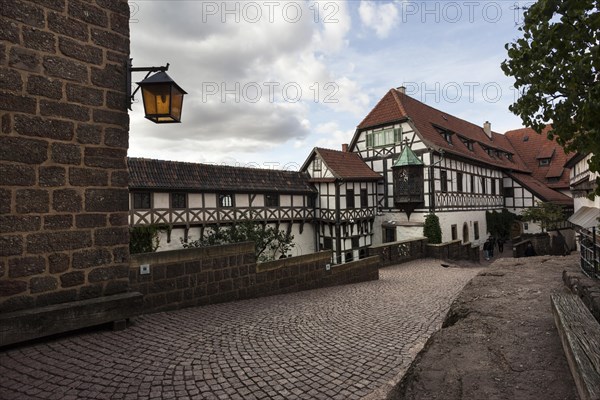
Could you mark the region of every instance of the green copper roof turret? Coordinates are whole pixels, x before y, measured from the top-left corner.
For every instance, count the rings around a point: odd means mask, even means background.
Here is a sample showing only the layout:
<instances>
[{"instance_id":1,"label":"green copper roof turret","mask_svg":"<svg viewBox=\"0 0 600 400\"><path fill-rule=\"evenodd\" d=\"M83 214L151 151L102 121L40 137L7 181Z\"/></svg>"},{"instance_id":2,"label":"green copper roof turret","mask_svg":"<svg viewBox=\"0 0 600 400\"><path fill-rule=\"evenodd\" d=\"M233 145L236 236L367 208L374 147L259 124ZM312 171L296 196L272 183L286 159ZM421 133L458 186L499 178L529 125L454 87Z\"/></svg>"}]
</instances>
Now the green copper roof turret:
<instances>
[{"instance_id":1,"label":"green copper roof turret","mask_svg":"<svg viewBox=\"0 0 600 400\"><path fill-rule=\"evenodd\" d=\"M411 165L423 165L423 163L410 148L409 146L405 146L399 157L393 165L393 167L399 167Z\"/></svg>"}]
</instances>

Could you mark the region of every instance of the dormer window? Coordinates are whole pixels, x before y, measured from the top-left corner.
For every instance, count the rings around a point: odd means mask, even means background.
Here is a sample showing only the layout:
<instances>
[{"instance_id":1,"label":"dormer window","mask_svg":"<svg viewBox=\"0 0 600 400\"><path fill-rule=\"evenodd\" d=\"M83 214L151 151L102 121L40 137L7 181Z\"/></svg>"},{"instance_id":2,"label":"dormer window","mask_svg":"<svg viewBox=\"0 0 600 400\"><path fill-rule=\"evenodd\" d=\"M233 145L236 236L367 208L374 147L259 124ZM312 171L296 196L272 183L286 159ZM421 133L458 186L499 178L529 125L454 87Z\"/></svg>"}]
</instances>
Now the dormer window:
<instances>
[{"instance_id":1,"label":"dormer window","mask_svg":"<svg viewBox=\"0 0 600 400\"><path fill-rule=\"evenodd\" d=\"M513 160L513 154L509 153L506 153L506 158L510 161L512 162Z\"/></svg>"},{"instance_id":2,"label":"dormer window","mask_svg":"<svg viewBox=\"0 0 600 400\"><path fill-rule=\"evenodd\" d=\"M462 142L467 148L470 151L474 151L473 141L470 140L459 136L459 137Z\"/></svg>"},{"instance_id":3,"label":"dormer window","mask_svg":"<svg viewBox=\"0 0 600 400\"><path fill-rule=\"evenodd\" d=\"M540 158L539 161L539 166L546 166L550 165L551 158Z\"/></svg>"},{"instance_id":4,"label":"dormer window","mask_svg":"<svg viewBox=\"0 0 600 400\"><path fill-rule=\"evenodd\" d=\"M453 133L445 129L440 127L434 126L435 128L440 134L448 144L452 144L452 137Z\"/></svg>"}]
</instances>

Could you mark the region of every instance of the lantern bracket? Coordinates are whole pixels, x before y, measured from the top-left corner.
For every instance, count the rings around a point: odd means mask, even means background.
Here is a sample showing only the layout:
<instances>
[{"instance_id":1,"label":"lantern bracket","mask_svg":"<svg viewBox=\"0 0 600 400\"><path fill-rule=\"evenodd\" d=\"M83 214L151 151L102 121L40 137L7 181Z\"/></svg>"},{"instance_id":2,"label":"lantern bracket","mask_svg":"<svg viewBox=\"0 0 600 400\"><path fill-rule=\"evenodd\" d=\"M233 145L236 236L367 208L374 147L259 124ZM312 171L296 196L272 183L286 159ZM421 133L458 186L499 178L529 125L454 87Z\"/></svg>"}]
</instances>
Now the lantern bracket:
<instances>
[{"instance_id":1,"label":"lantern bracket","mask_svg":"<svg viewBox=\"0 0 600 400\"><path fill-rule=\"evenodd\" d=\"M165 66L153 67L132 67L132 58L130 58L128 62L127 69L127 97L129 101L129 105L128 106L129 110L132 110L132 105L135 99L135 95L140 88L139 84L133 92L131 91L132 85L132 72L147 72L145 79L149 77L151 73L158 72L164 72L168 71L170 65L168 62Z\"/></svg>"}]
</instances>

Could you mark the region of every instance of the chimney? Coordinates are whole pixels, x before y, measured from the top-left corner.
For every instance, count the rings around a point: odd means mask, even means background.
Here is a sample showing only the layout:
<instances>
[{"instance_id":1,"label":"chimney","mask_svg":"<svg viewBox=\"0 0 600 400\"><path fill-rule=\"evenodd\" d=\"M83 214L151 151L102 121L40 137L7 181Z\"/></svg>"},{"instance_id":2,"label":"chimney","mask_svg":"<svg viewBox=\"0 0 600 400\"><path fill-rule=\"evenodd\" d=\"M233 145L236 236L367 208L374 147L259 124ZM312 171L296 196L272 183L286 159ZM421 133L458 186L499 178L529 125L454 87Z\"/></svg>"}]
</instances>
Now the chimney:
<instances>
[{"instance_id":1,"label":"chimney","mask_svg":"<svg viewBox=\"0 0 600 400\"><path fill-rule=\"evenodd\" d=\"M486 135L491 139L492 139L491 123L488 121L486 121L483 125L483 129Z\"/></svg>"},{"instance_id":2,"label":"chimney","mask_svg":"<svg viewBox=\"0 0 600 400\"><path fill-rule=\"evenodd\" d=\"M348 144L344 143L343 145L342 143L342 152L348 152Z\"/></svg>"},{"instance_id":3,"label":"chimney","mask_svg":"<svg viewBox=\"0 0 600 400\"><path fill-rule=\"evenodd\" d=\"M406 94L406 87L404 86L400 86L396 88L396 90L403 94Z\"/></svg>"}]
</instances>

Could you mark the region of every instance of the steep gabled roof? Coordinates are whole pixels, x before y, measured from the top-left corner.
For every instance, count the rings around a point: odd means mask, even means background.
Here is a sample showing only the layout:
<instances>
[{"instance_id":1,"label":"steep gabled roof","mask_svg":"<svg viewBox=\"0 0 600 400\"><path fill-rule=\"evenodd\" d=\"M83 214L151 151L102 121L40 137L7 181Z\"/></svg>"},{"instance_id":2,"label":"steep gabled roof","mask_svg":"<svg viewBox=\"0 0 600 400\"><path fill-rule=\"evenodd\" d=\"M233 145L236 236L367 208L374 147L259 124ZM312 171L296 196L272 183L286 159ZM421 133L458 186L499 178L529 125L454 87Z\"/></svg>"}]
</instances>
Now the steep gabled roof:
<instances>
[{"instance_id":1,"label":"steep gabled roof","mask_svg":"<svg viewBox=\"0 0 600 400\"><path fill-rule=\"evenodd\" d=\"M348 181L376 181L384 178L374 171L362 160L358 154L354 153L321 148L314 148L305 165L305 167L314 156L318 155L327 167L337 179Z\"/></svg>"},{"instance_id":2,"label":"steep gabled roof","mask_svg":"<svg viewBox=\"0 0 600 400\"><path fill-rule=\"evenodd\" d=\"M491 132L491 138L487 136L482 127L456 117L427 105L407 95L396 89L390 89L358 126L358 131L404 120L409 120L415 127L428 147L450 153L505 169L526 172L530 171L505 136L495 132ZM441 132L449 133L453 143L448 143ZM465 145L465 141L473 143L472 151ZM506 156L511 155L512 160Z\"/></svg>"},{"instance_id":3,"label":"steep gabled roof","mask_svg":"<svg viewBox=\"0 0 600 400\"><path fill-rule=\"evenodd\" d=\"M548 139L547 134L551 127L549 124L541 134L536 133L532 128L523 128L506 132L505 136L519 154L531 172L533 177L544 183L551 188L556 189L569 189L569 171L563 168L572 154L567 154L561 146L554 140ZM550 159L549 165L540 166L540 159ZM547 181L548 177L555 181Z\"/></svg>"},{"instance_id":4,"label":"steep gabled roof","mask_svg":"<svg viewBox=\"0 0 600 400\"><path fill-rule=\"evenodd\" d=\"M566 206L573 206L573 199L549 187L532 176L527 174L519 173L508 173L509 176L532 192L543 201L549 202Z\"/></svg>"},{"instance_id":5,"label":"steep gabled roof","mask_svg":"<svg viewBox=\"0 0 600 400\"><path fill-rule=\"evenodd\" d=\"M159 160L139 158L128 158L128 165L130 178L129 189L165 190L200 191L270 192L272 191L286 193L312 193L316 191L308 181L309 177L307 173L266 169L249 168Z\"/></svg>"}]
</instances>

